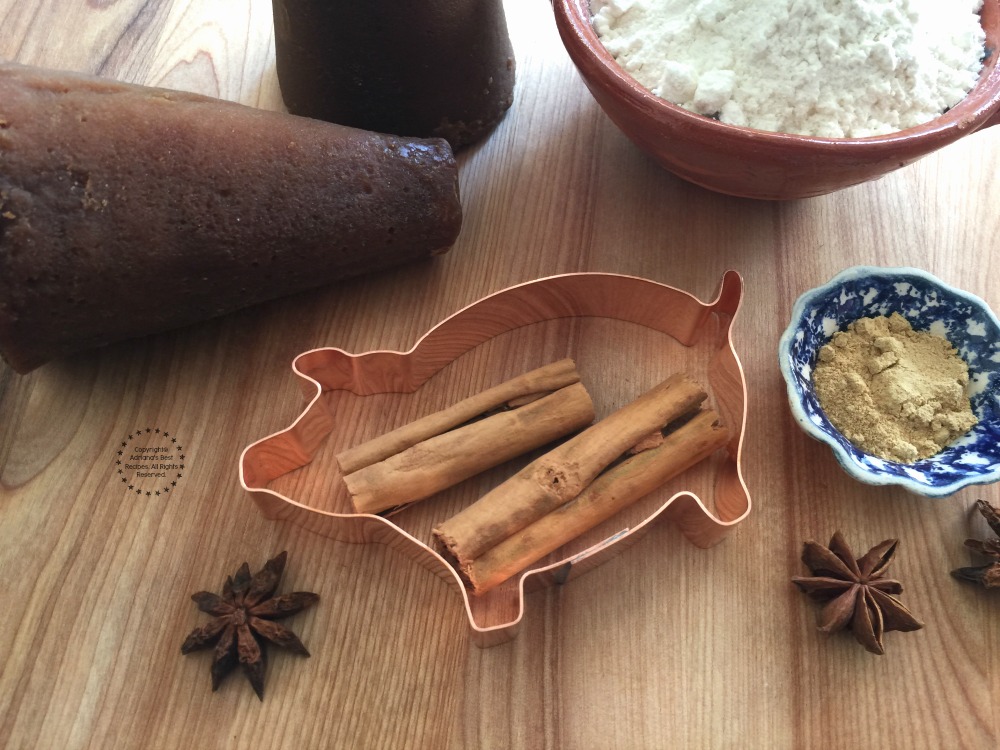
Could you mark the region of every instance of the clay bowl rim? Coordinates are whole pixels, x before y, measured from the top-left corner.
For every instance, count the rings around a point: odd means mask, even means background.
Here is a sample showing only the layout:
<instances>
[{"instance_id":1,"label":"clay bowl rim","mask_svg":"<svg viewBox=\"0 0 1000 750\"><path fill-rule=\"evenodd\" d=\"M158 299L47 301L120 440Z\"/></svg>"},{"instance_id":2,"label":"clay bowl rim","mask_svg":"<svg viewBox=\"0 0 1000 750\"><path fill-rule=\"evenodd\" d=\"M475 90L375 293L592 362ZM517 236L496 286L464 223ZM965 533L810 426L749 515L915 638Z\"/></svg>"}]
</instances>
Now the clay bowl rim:
<instances>
[{"instance_id":1,"label":"clay bowl rim","mask_svg":"<svg viewBox=\"0 0 1000 750\"><path fill-rule=\"evenodd\" d=\"M986 52L979 80L962 101L938 117L917 126L887 134L858 138L833 138L769 131L724 123L685 109L653 94L622 68L602 44L590 21L589 0L552 0L563 45L603 110L604 105L594 89L615 98L633 113L667 125L674 130L699 131L707 139L722 139L744 141L758 148L769 147L791 152L873 158L891 153L901 159L911 159L931 152L979 129L1000 123L1000 0L985 0L979 16L985 16Z\"/></svg>"}]
</instances>

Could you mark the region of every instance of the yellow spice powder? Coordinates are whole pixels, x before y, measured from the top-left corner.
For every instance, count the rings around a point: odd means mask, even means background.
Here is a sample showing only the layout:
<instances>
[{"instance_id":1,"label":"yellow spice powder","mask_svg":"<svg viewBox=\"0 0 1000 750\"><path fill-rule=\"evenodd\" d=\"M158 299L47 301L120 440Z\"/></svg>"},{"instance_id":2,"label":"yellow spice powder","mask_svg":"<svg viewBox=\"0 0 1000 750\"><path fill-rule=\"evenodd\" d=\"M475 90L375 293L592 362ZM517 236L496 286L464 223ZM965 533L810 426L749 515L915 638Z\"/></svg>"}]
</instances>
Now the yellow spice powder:
<instances>
[{"instance_id":1,"label":"yellow spice powder","mask_svg":"<svg viewBox=\"0 0 1000 750\"><path fill-rule=\"evenodd\" d=\"M888 317L861 318L834 335L830 343L821 348L813 376L814 387L820 404L830 421L846 438L863 451L891 461L909 463L931 456L974 426L977 422L966 394L968 367L948 340L927 332L915 331L903 316L895 313Z\"/></svg>"}]
</instances>

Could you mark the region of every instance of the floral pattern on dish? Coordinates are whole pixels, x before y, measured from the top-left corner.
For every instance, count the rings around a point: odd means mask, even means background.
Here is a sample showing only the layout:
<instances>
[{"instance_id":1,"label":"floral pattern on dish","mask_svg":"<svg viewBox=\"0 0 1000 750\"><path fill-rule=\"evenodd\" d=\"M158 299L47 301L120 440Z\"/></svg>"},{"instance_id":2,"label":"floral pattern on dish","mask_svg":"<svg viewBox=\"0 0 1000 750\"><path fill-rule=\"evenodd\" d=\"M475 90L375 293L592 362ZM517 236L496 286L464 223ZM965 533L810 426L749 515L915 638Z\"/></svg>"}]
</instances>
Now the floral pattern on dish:
<instances>
[{"instance_id":1,"label":"floral pattern on dish","mask_svg":"<svg viewBox=\"0 0 1000 750\"><path fill-rule=\"evenodd\" d=\"M885 268L862 266L846 269L824 285L804 293L795 303L790 323L779 343L779 363L786 382L791 411L797 422L811 436L831 446L839 463L852 477L869 484L898 484L915 493L932 497L945 497L968 485L990 483L1000 479L1000 322L982 299L948 285L928 273L914 268ZM905 316L916 330L925 330L948 338L969 366L970 380L967 394L979 422L972 430L936 455L912 464L895 463L861 451L840 434L827 419L812 388L812 371L819 349L836 333L858 318L885 315L895 312Z\"/></svg>"}]
</instances>

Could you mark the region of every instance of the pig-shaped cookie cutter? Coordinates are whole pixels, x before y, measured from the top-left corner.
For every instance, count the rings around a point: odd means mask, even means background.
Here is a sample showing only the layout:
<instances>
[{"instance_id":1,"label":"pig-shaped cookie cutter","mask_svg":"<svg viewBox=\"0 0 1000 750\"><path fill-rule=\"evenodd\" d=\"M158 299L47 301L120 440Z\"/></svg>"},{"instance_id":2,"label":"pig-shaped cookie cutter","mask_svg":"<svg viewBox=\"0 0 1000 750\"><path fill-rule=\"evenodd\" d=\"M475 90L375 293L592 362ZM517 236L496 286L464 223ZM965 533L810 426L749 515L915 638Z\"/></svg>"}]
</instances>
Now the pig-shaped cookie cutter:
<instances>
[{"instance_id":1,"label":"pig-shaped cookie cutter","mask_svg":"<svg viewBox=\"0 0 1000 750\"><path fill-rule=\"evenodd\" d=\"M287 428L247 446L239 460L240 482L267 518L292 521L325 536L352 543L380 543L394 548L454 585L463 600L475 644L486 647L513 639L524 614L525 591L569 580L592 569L633 543L658 519L672 520L693 545L706 548L715 544L750 513L751 501L740 466L747 407L747 393L742 367L732 343L732 327L742 300L743 281L736 271L725 272L715 301L703 303L687 292L643 278L609 273L572 273L543 278L507 288L476 301L433 327L408 351L371 351L355 355L336 348L318 348L296 356L291 369L302 379L308 402L300 416ZM411 393L450 362L489 339L522 326L573 316L612 318L663 332L688 348L708 335L715 344L707 374L710 394L731 436L716 474L712 501L708 505L692 491L675 492L639 523L558 561L530 567L516 576L515 607L490 607L468 591L456 571L432 546L409 533L387 516L336 512L313 508L267 487L273 481L310 463L327 437L338 427L338 419L321 397L325 391L345 390L361 396L383 393Z\"/></svg>"}]
</instances>

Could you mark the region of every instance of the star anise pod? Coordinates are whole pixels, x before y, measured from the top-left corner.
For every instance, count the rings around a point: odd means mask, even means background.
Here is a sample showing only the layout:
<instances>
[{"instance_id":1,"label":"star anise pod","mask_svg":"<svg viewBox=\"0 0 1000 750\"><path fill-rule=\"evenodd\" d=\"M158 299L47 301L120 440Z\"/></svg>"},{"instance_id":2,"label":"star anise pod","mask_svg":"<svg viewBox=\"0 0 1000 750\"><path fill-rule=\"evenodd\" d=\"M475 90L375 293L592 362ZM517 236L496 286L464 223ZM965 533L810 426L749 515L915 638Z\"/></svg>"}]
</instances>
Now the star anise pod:
<instances>
[{"instance_id":1,"label":"star anise pod","mask_svg":"<svg viewBox=\"0 0 1000 750\"><path fill-rule=\"evenodd\" d=\"M959 568L951 572L955 578L979 584L986 588L1000 587L1000 512L984 500L976 500L975 507L985 519L998 538L986 540L967 539L963 544L988 558L992 558L994 562L981 566Z\"/></svg>"},{"instance_id":2,"label":"star anise pod","mask_svg":"<svg viewBox=\"0 0 1000 750\"><path fill-rule=\"evenodd\" d=\"M862 558L856 558L839 531L833 535L828 548L809 540L804 545L802 560L812 573L813 577L793 577L792 582L814 600L826 603L818 617L818 628L827 634L850 627L855 637L868 651L880 655L884 653L883 633L891 630L910 631L924 627L895 596L903 592L900 581L884 577L899 541L891 538L872 547Z\"/></svg>"},{"instance_id":3,"label":"star anise pod","mask_svg":"<svg viewBox=\"0 0 1000 750\"><path fill-rule=\"evenodd\" d=\"M288 554L283 552L265 564L264 568L251 576L245 561L233 577L227 577L221 596L203 590L191 596L200 610L214 616L213 620L191 632L181 646L183 655L215 645L211 671L213 691L217 690L222 681L239 663L259 698L263 700L263 679L266 666L266 645L268 641L307 657L310 653L294 633L274 621L295 614L317 602L319 595L309 592L295 592L274 597Z\"/></svg>"}]
</instances>

